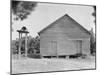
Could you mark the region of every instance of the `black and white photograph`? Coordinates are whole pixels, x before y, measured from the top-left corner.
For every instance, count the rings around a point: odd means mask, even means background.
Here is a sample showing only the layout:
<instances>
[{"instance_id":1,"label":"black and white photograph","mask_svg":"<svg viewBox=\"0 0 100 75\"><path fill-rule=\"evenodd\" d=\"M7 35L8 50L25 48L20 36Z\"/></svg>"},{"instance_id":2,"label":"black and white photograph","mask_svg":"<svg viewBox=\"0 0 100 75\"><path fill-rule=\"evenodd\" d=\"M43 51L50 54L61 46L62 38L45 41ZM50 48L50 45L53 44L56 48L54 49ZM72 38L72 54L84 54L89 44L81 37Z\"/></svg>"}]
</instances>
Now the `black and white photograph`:
<instances>
[{"instance_id":1,"label":"black and white photograph","mask_svg":"<svg viewBox=\"0 0 100 75\"><path fill-rule=\"evenodd\" d=\"M61 72L66 71L64 72L70 71L70 72L74 71L89 70L96 70L96 6L94 5L71 4L63 3L43 2L17 0L11 0L11 28L10 26L11 30L11 48L10 52L11 58L11 66L10 64L11 70L11 74L28 74L33 73L31 74L37 73Z\"/></svg>"}]
</instances>

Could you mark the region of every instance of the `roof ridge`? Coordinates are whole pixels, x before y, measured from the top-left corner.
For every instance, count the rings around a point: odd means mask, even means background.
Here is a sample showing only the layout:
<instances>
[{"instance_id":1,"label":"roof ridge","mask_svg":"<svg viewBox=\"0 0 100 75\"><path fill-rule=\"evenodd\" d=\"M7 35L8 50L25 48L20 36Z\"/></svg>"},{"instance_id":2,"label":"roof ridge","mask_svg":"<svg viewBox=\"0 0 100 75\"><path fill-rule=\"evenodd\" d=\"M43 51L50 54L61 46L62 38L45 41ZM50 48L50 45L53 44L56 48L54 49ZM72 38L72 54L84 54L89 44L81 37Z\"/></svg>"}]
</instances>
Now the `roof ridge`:
<instances>
[{"instance_id":1,"label":"roof ridge","mask_svg":"<svg viewBox=\"0 0 100 75\"><path fill-rule=\"evenodd\" d=\"M39 34L49 27L53 25L53 23L54 23L58 21L65 16L68 16L72 21L76 23L83 29L90 34L90 32L85 28L81 25L75 20L70 16L68 14L64 14L64 15L60 17L47 26L38 32L38 34Z\"/></svg>"},{"instance_id":2,"label":"roof ridge","mask_svg":"<svg viewBox=\"0 0 100 75\"><path fill-rule=\"evenodd\" d=\"M38 32L38 34L39 34L47 28L52 25L53 25L53 23L57 22L57 21L66 15L65 13L64 15L60 17L54 21L50 24L48 25Z\"/></svg>"},{"instance_id":3,"label":"roof ridge","mask_svg":"<svg viewBox=\"0 0 100 75\"><path fill-rule=\"evenodd\" d=\"M67 16L72 20L74 20L72 21L76 23L87 32L90 34L90 33L87 29L74 19L70 16L67 14L65 15Z\"/></svg>"}]
</instances>

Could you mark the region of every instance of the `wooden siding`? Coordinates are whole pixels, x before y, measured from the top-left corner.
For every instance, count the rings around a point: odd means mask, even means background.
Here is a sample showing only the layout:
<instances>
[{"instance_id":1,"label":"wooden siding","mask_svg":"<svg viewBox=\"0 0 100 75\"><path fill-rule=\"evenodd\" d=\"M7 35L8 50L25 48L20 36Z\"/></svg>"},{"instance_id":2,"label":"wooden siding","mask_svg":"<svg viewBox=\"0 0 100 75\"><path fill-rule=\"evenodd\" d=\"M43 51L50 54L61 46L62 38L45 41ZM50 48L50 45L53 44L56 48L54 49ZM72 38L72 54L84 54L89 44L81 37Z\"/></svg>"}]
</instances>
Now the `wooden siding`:
<instances>
[{"instance_id":1,"label":"wooden siding","mask_svg":"<svg viewBox=\"0 0 100 75\"><path fill-rule=\"evenodd\" d=\"M48 28L44 30L41 34L46 34L47 35L51 33L52 35L52 33L61 34L59 33L63 34L62 33L67 35L67 37L74 38L74 39L77 38L88 38L91 36L86 32L88 31L86 31L78 25L77 24L76 22L72 21L72 19L68 18L70 17L65 16L64 17L60 19L56 22L52 23L54 24L52 25Z\"/></svg>"},{"instance_id":2,"label":"wooden siding","mask_svg":"<svg viewBox=\"0 0 100 75\"><path fill-rule=\"evenodd\" d=\"M77 42L75 41L79 40L82 40L82 52L86 54L89 54L90 52L90 45L89 47L90 43L90 36L84 29L77 25L77 23L75 22L67 16L65 16L55 22L51 26L40 33L40 52L43 56L47 56L52 55L50 56L55 55L69 55L74 54L78 52ZM58 46L53 48L57 48L57 50L53 50L51 47L51 43L52 41L56 41L57 44L55 45Z\"/></svg>"}]
</instances>

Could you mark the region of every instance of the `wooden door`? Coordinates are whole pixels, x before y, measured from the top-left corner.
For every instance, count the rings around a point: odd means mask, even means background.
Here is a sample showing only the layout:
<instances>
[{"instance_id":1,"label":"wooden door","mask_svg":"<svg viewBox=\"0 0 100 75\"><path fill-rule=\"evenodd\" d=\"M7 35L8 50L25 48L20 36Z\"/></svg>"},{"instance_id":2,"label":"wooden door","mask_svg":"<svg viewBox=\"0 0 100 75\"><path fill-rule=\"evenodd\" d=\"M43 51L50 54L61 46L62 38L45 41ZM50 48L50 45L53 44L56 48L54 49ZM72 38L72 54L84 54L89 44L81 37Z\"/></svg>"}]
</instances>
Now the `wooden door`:
<instances>
[{"instance_id":1,"label":"wooden door","mask_svg":"<svg viewBox=\"0 0 100 75\"><path fill-rule=\"evenodd\" d=\"M77 53L82 54L82 40L77 40Z\"/></svg>"},{"instance_id":2,"label":"wooden door","mask_svg":"<svg viewBox=\"0 0 100 75\"><path fill-rule=\"evenodd\" d=\"M52 56L57 56L57 41L51 41L50 44L50 52Z\"/></svg>"}]
</instances>

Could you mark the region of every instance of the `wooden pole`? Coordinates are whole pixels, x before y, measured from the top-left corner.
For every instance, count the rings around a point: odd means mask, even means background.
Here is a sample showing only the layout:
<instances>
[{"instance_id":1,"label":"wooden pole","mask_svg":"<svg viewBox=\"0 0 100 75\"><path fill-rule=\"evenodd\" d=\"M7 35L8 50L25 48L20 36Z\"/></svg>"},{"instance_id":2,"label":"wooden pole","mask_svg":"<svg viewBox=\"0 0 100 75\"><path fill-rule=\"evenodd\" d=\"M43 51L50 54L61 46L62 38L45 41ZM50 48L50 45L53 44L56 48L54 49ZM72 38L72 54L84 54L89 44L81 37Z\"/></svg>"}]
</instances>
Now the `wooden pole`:
<instances>
[{"instance_id":1,"label":"wooden pole","mask_svg":"<svg viewBox=\"0 0 100 75\"><path fill-rule=\"evenodd\" d=\"M20 54L21 47L21 43L20 32L19 35L19 48L18 55L20 60L20 56L21 52Z\"/></svg>"},{"instance_id":2,"label":"wooden pole","mask_svg":"<svg viewBox=\"0 0 100 75\"><path fill-rule=\"evenodd\" d=\"M25 55L27 58L27 32L26 34L25 45Z\"/></svg>"},{"instance_id":3,"label":"wooden pole","mask_svg":"<svg viewBox=\"0 0 100 75\"><path fill-rule=\"evenodd\" d=\"M20 56L22 56L21 51L22 53L21 49L22 43L22 33L20 33Z\"/></svg>"}]
</instances>

